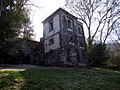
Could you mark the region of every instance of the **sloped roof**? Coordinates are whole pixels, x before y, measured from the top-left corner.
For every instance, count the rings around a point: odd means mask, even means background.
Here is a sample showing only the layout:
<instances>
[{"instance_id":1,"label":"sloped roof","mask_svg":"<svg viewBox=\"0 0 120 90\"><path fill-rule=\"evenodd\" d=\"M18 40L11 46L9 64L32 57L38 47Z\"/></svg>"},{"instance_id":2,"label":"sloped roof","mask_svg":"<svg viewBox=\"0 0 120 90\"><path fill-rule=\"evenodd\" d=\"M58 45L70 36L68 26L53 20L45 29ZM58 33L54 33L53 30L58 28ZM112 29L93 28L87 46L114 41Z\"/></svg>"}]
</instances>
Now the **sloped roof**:
<instances>
[{"instance_id":1,"label":"sloped roof","mask_svg":"<svg viewBox=\"0 0 120 90\"><path fill-rule=\"evenodd\" d=\"M68 14L77 19L79 19L77 17L69 13L69 12L62 8L60 8L58 9L45 19L42 23L46 22L47 20L59 12L62 11Z\"/></svg>"}]
</instances>

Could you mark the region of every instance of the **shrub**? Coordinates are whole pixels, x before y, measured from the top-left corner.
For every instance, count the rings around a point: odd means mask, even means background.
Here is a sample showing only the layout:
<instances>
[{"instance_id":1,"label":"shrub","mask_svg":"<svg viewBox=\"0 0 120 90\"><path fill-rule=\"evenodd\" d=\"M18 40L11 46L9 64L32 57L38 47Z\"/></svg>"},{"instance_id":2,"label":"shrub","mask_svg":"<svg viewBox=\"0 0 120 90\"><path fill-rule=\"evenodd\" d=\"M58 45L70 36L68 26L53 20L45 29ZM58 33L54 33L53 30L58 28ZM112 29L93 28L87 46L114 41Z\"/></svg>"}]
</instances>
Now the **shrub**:
<instances>
[{"instance_id":1,"label":"shrub","mask_svg":"<svg viewBox=\"0 0 120 90\"><path fill-rule=\"evenodd\" d=\"M89 46L88 51L88 57L89 61L92 66L98 66L106 64L106 60L108 59L108 50L106 49L106 45L101 43L97 44L96 43L94 44Z\"/></svg>"},{"instance_id":2,"label":"shrub","mask_svg":"<svg viewBox=\"0 0 120 90\"><path fill-rule=\"evenodd\" d=\"M111 57L112 61L111 59L112 63L118 66L120 66L120 51L119 53L115 53L112 57L112 59Z\"/></svg>"}]
</instances>

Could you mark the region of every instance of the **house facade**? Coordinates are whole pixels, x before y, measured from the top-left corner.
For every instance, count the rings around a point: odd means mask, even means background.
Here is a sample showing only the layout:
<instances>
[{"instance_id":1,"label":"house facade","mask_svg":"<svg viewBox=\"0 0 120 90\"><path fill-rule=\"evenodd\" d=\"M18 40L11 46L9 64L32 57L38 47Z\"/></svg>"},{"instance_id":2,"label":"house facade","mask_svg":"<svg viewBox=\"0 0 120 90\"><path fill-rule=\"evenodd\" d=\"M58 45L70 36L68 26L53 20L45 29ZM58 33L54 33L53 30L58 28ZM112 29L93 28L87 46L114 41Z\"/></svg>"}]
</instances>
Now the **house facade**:
<instances>
[{"instance_id":1,"label":"house facade","mask_svg":"<svg viewBox=\"0 0 120 90\"><path fill-rule=\"evenodd\" d=\"M84 33L83 29L83 25L82 23L78 21L77 17L74 16L65 10L61 8L60 8L57 10L51 15L43 21L43 28L44 28L43 32L43 36L40 40L40 42L29 40L25 42L25 47L23 51L16 57L10 61L8 57L7 61L12 62L16 62L16 64L24 63L31 64L35 64L53 66L86 66L89 64L88 59L86 46ZM0 63L6 63L6 58L0 58Z\"/></svg>"},{"instance_id":2,"label":"house facade","mask_svg":"<svg viewBox=\"0 0 120 90\"><path fill-rule=\"evenodd\" d=\"M43 21L43 25L44 31L43 29L44 49L44 61L45 65L59 66L64 65L81 66L87 66L88 64L88 59L86 47L85 38L84 34L83 27L82 23L78 21L77 17L74 16L65 10L61 8L60 8L57 10L51 15Z\"/></svg>"}]
</instances>

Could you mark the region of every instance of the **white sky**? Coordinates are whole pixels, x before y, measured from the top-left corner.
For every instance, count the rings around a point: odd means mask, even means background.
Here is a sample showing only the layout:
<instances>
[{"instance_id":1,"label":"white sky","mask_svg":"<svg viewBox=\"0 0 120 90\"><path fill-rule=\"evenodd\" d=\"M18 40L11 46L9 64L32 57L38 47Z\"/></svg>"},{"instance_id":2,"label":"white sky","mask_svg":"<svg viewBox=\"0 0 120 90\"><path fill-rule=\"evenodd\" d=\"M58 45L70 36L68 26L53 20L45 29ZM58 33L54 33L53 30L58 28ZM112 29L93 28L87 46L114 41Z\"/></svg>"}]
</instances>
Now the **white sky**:
<instances>
[{"instance_id":1,"label":"white sky","mask_svg":"<svg viewBox=\"0 0 120 90\"><path fill-rule=\"evenodd\" d=\"M32 23L34 26L34 31L36 35L35 40L39 41L40 39L43 35L43 26L42 21L45 19L56 10L60 7L64 6L65 0L34 0L34 4L41 7L42 8L37 9L39 8L33 7L32 6L32 11L31 15Z\"/></svg>"},{"instance_id":2,"label":"white sky","mask_svg":"<svg viewBox=\"0 0 120 90\"><path fill-rule=\"evenodd\" d=\"M31 16L32 23L34 27L35 39L35 40L40 41L40 39L43 35L43 26L42 21L45 19L60 7L63 7L65 3L65 0L31 0L34 4L42 8L37 8L32 6L31 9L32 9ZM85 36L89 36L88 35L85 29L85 25L84 28L85 33L84 31Z\"/></svg>"}]
</instances>

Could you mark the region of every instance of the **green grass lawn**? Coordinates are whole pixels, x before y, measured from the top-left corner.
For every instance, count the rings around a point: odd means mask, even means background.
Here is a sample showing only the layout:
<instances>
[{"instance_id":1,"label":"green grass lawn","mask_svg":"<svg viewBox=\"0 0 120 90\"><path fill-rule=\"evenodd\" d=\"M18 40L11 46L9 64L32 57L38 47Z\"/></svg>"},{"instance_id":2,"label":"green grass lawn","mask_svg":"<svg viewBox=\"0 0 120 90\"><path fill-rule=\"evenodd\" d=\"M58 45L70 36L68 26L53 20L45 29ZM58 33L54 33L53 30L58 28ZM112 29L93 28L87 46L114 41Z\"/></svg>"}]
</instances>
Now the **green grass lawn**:
<instances>
[{"instance_id":1,"label":"green grass lawn","mask_svg":"<svg viewBox=\"0 0 120 90\"><path fill-rule=\"evenodd\" d=\"M69 69L59 68L55 68L41 67L43 68L32 69L28 69L24 71L0 71L0 90L20 90L18 89L23 90L120 90L120 71L115 71L106 69L98 68L89 69L77 68L72 69L68 68Z\"/></svg>"},{"instance_id":2,"label":"green grass lawn","mask_svg":"<svg viewBox=\"0 0 120 90\"><path fill-rule=\"evenodd\" d=\"M2 68L7 67L14 67L10 65L8 65L4 64L6 65L0 64L0 67L4 67Z\"/></svg>"}]
</instances>

